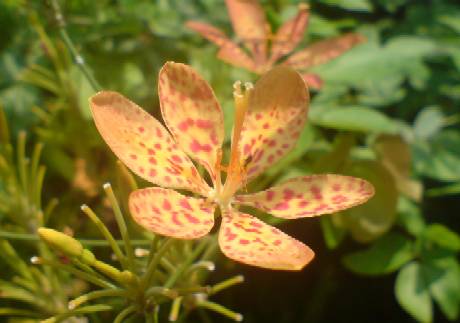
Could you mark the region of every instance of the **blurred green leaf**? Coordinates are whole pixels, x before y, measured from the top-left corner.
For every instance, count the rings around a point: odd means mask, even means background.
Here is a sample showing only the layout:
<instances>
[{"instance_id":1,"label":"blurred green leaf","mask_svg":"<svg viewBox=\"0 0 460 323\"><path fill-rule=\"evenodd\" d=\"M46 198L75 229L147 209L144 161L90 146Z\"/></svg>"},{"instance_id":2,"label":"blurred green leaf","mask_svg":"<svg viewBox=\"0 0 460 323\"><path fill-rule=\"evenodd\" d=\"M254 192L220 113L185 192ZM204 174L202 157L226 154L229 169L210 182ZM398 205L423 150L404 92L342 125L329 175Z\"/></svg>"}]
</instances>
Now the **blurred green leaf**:
<instances>
[{"instance_id":1,"label":"blurred green leaf","mask_svg":"<svg viewBox=\"0 0 460 323\"><path fill-rule=\"evenodd\" d=\"M398 233L390 232L378 240L370 247L366 250L352 253L347 255L343 258L344 265L350 270L358 274L371 275L380 275L390 273L398 269L413 258L414 256L412 241L406 237Z\"/></svg>"},{"instance_id":2,"label":"blurred green leaf","mask_svg":"<svg viewBox=\"0 0 460 323\"><path fill-rule=\"evenodd\" d=\"M319 126L341 130L354 131L370 133L397 133L397 127L392 120L379 111L369 108L356 106L340 107L316 106L312 106L310 113L310 118L311 122Z\"/></svg>"},{"instance_id":3,"label":"blurred green leaf","mask_svg":"<svg viewBox=\"0 0 460 323\"><path fill-rule=\"evenodd\" d=\"M444 122L444 116L442 112L439 107L426 107L419 112L414 122L414 132L415 136L421 139L426 139L430 138L436 134L442 129Z\"/></svg>"},{"instance_id":4,"label":"blurred green leaf","mask_svg":"<svg viewBox=\"0 0 460 323\"><path fill-rule=\"evenodd\" d=\"M375 188L375 195L366 203L341 212L341 216L346 226L349 230L354 239L360 242L369 242L378 238L387 232L396 220L396 208L398 195L394 179L385 167L376 161L356 161L351 163L341 171L343 174L357 177L365 179L371 182Z\"/></svg>"},{"instance_id":5,"label":"blurred green leaf","mask_svg":"<svg viewBox=\"0 0 460 323\"><path fill-rule=\"evenodd\" d=\"M419 173L436 179L447 181L456 181L460 180L460 132L448 129L440 132L428 141L418 141L413 144L413 152L415 168Z\"/></svg>"},{"instance_id":6,"label":"blurred green leaf","mask_svg":"<svg viewBox=\"0 0 460 323\"><path fill-rule=\"evenodd\" d=\"M400 197L398 203L398 223L403 226L406 231L417 237L424 232L426 226L425 221L422 214L419 206L415 203L404 197Z\"/></svg>"},{"instance_id":7,"label":"blurred green leaf","mask_svg":"<svg viewBox=\"0 0 460 323\"><path fill-rule=\"evenodd\" d=\"M411 262L401 269L396 279L395 292L396 297L400 305L411 315L420 322L427 323L431 322L433 314L432 305L430 294L429 287L424 277L422 266L416 262Z\"/></svg>"},{"instance_id":8,"label":"blurred green leaf","mask_svg":"<svg viewBox=\"0 0 460 323\"><path fill-rule=\"evenodd\" d=\"M337 6L346 9L351 10L364 11L368 12L372 10L372 7L368 0L323 0L322 2L327 4L330 5Z\"/></svg>"},{"instance_id":9,"label":"blurred green leaf","mask_svg":"<svg viewBox=\"0 0 460 323\"><path fill-rule=\"evenodd\" d=\"M450 250L456 251L460 251L460 236L456 233L443 225L439 224L431 224L426 228L424 233L424 237L440 246Z\"/></svg>"}]
</instances>

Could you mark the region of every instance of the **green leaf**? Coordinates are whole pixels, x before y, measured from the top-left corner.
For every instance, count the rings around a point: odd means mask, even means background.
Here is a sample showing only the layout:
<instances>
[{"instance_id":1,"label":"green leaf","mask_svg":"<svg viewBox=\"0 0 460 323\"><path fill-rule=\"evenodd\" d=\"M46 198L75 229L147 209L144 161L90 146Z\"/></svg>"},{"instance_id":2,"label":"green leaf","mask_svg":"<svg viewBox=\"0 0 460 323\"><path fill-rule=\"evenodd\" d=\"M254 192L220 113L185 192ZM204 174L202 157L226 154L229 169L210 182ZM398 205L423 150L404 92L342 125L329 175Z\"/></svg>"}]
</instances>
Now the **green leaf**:
<instances>
[{"instance_id":1,"label":"green leaf","mask_svg":"<svg viewBox=\"0 0 460 323\"><path fill-rule=\"evenodd\" d=\"M416 262L411 262L401 269L396 279L395 288L396 299L403 308L405 310L416 319L420 322L431 322L433 314L432 304L429 287L423 276L422 266Z\"/></svg>"},{"instance_id":2,"label":"green leaf","mask_svg":"<svg viewBox=\"0 0 460 323\"><path fill-rule=\"evenodd\" d=\"M320 222L326 245L329 249L334 249L342 242L345 237L345 235L346 231L342 228L338 226L333 224L333 220L329 217L322 217Z\"/></svg>"},{"instance_id":3,"label":"green leaf","mask_svg":"<svg viewBox=\"0 0 460 323\"><path fill-rule=\"evenodd\" d=\"M389 118L379 111L369 108L357 106L339 107L312 106L310 113L310 119L312 123L323 127L341 130L353 131L369 133L396 133L398 129L397 125Z\"/></svg>"},{"instance_id":4,"label":"green leaf","mask_svg":"<svg viewBox=\"0 0 460 323\"><path fill-rule=\"evenodd\" d=\"M440 246L450 250L456 251L460 251L460 236L456 233L443 225L439 224L430 224L426 229L424 233L424 237Z\"/></svg>"},{"instance_id":5,"label":"green leaf","mask_svg":"<svg viewBox=\"0 0 460 323\"><path fill-rule=\"evenodd\" d=\"M384 236L375 242L371 247L366 250L353 253L346 255L343 259L344 265L350 270L356 273L366 275L378 275L387 274L395 271L409 261L413 259L414 255L412 241L400 234L392 232Z\"/></svg>"},{"instance_id":6,"label":"green leaf","mask_svg":"<svg viewBox=\"0 0 460 323\"><path fill-rule=\"evenodd\" d=\"M380 237L388 231L396 220L396 210L398 193L396 187L395 182L392 176L385 167L378 162L374 161L354 161L347 166L340 172L346 175L354 176L368 180L374 185L376 193L369 201L362 205L354 207L340 213L343 221L354 239L360 242L369 242Z\"/></svg>"},{"instance_id":7,"label":"green leaf","mask_svg":"<svg viewBox=\"0 0 460 323\"><path fill-rule=\"evenodd\" d=\"M445 130L432 137L430 141L418 141L413 144L413 154L415 169L421 174L437 179L447 181L460 181L460 132L457 131L453 130Z\"/></svg>"},{"instance_id":8,"label":"green leaf","mask_svg":"<svg viewBox=\"0 0 460 323\"><path fill-rule=\"evenodd\" d=\"M412 202L408 199L400 196L398 203L398 223L408 232L417 237L424 232L426 226L425 221L421 213L420 208L417 204Z\"/></svg>"},{"instance_id":9,"label":"green leaf","mask_svg":"<svg viewBox=\"0 0 460 323\"><path fill-rule=\"evenodd\" d=\"M416 118L414 122L414 132L415 136L421 139L427 139L433 136L441 130L444 124L444 116L441 110L437 107L426 107L418 113Z\"/></svg>"},{"instance_id":10,"label":"green leaf","mask_svg":"<svg viewBox=\"0 0 460 323\"><path fill-rule=\"evenodd\" d=\"M372 9L372 7L368 0L323 0L322 2L326 4L340 7L345 9L352 10L370 12Z\"/></svg>"},{"instance_id":11,"label":"green leaf","mask_svg":"<svg viewBox=\"0 0 460 323\"><path fill-rule=\"evenodd\" d=\"M436 262L428 262L424 267L424 274L430 282L430 286L429 287L432 297L448 319L455 320L459 317L460 303L460 266L456 259L452 257L448 257Z\"/></svg>"}]
</instances>

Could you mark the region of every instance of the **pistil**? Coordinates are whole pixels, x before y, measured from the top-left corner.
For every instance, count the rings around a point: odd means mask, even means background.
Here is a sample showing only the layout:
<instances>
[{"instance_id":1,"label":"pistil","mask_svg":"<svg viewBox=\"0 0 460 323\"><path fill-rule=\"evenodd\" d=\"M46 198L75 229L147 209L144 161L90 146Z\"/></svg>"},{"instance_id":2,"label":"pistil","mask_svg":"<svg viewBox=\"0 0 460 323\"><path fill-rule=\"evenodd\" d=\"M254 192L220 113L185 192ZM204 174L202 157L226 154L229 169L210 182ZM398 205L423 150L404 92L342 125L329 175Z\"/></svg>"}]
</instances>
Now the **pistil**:
<instances>
[{"instance_id":1,"label":"pistil","mask_svg":"<svg viewBox=\"0 0 460 323\"><path fill-rule=\"evenodd\" d=\"M240 142L244 119L248 108L249 100L251 93L253 89L253 85L249 82L245 83L244 93L241 88L241 82L237 81L234 85L234 90L233 94L235 103L235 117L232 138L230 158L229 164L227 170L227 177L221 194L220 194L220 204L227 206L231 202L231 198L240 187L244 180L245 176L244 166L241 161L241 153L239 147L239 142Z\"/></svg>"}]
</instances>

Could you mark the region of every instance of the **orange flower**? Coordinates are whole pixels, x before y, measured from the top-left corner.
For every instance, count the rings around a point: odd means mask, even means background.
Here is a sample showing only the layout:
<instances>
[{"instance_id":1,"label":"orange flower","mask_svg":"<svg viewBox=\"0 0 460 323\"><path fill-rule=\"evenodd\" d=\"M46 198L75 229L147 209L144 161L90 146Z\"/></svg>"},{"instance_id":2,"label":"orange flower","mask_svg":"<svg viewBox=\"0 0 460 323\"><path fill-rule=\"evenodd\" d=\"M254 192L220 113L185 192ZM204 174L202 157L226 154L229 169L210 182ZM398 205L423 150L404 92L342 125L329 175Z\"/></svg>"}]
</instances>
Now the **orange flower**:
<instances>
[{"instance_id":1,"label":"orange flower","mask_svg":"<svg viewBox=\"0 0 460 323\"><path fill-rule=\"evenodd\" d=\"M242 88L240 82L235 83L234 90L235 106L235 119L229 163L225 168L221 163L224 135L223 112L210 86L189 66L168 61L160 71L158 90L163 118L170 132L158 121L135 104L116 92L103 91L92 97L90 103L97 128L114 153L137 175L159 186L136 190L130 196L129 205L132 216L143 227L159 234L182 239L194 239L206 235L214 226L214 210L219 207L222 215L222 223L219 235L219 244L224 254L235 260L261 267L286 270L301 270L313 257L314 253L307 246L252 216L238 211L236 205L246 205L255 207L279 217L289 219L315 216L338 211L364 202L374 194L372 185L361 179L338 175L318 175L295 178L262 192L251 194L237 194L241 187L261 173L293 148L306 120L309 99L304 81L299 74L290 68L282 66L273 69L263 76L254 87L248 83ZM203 166L207 171L212 182L212 187L201 177L190 158ZM171 189L184 189L203 196L199 198L184 195ZM221 171L226 171L225 183L221 179Z\"/></svg>"},{"instance_id":2,"label":"orange flower","mask_svg":"<svg viewBox=\"0 0 460 323\"><path fill-rule=\"evenodd\" d=\"M247 49L247 52L231 40L220 30L210 25L195 21L189 21L186 25L191 29L199 33L205 38L219 46L218 58L235 66L244 68L258 74L263 74L284 58L283 64L305 72L301 75L310 87L318 89L322 86L322 81L318 75L304 71L316 65L323 64L339 56L346 51L365 40L363 36L351 33L338 37L317 42L305 49L299 51L288 57L294 50L302 39L309 20L309 6L301 3L297 15L283 24L273 36L262 8L257 0L226 0L226 4L235 33Z\"/></svg>"}]
</instances>

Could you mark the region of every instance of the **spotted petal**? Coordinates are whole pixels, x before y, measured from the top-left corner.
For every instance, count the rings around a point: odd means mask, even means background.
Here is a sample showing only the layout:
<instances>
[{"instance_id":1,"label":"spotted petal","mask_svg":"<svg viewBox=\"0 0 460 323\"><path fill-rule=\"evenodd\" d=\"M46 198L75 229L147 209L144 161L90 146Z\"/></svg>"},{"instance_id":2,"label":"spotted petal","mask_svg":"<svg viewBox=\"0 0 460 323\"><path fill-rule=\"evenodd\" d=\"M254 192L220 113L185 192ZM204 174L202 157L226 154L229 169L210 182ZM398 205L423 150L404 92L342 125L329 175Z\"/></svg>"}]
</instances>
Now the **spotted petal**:
<instances>
[{"instance_id":1,"label":"spotted petal","mask_svg":"<svg viewBox=\"0 0 460 323\"><path fill-rule=\"evenodd\" d=\"M217 151L221 148L224 136L224 132L223 113L217 100L212 90L206 81L201 78L193 69L186 65L172 62L167 62L160 71L159 80L159 92L162 114L166 124L181 148L190 156L203 164L214 178L215 172L215 168L217 155Z\"/></svg>"},{"instance_id":2,"label":"spotted petal","mask_svg":"<svg viewBox=\"0 0 460 323\"><path fill-rule=\"evenodd\" d=\"M265 61L267 53L267 42L270 31L263 9L257 0L226 0L227 9L235 32L240 39L242 39L246 46L251 52L257 64L261 64Z\"/></svg>"},{"instance_id":3,"label":"spotted petal","mask_svg":"<svg viewBox=\"0 0 460 323\"><path fill-rule=\"evenodd\" d=\"M312 73L305 73L301 75L308 86L308 87L313 89L318 90L323 86L323 81L320 77L319 75Z\"/></svg>"},{"instance_id":4,"label":"spotted petal","mask_svg":"<svg viewBox=\"0 0 460 323\"><path fill-rule=\"evenodd\" d=\"M309 100L307 89L304 81L300 75L292 69L284 66L277 66L259 79L249 100L249 107L245 117L241 136L240 147L242 151L242 165L246 165L248 179L255 177L278 160L294 147L306 120Z\"/></svg>"},{"instance_id":5,"label":"spotted petal","mask_svg":"<svg viewBox=\"0 0 460 323\"><path fill-rule=\"evenodd\" d=\"M324 175L316 175L294 178L269 189L253 194L235 196L235 200L240 203L258 208L275 216L288 219L317 216L320 215L334 213L363 203L373 196L374 192L374 187L367 181L354 177L329 174Z\"/></svg>"},{"instance_id":6,"label":"spotted petal","mask_svg":"<svg viewBox=\"0 0 460 323\"><path fill-rule=\"evenodd\" d=\"M287 235L278 229L267 224L250 215L231 210L229 213L225 213L222 219L222 223L219 234L219 243L222 251L227 257L240 262L251 265L270 269L283 270L300 270L312 260L314 256L314 252L308 247L299 241Z\"/></svg>"},{"instance_id":7,"label":"spotted petal","mask_svg":"<svg viewBox=\"0 0 460 323\"><path fill-rule=\"evenodd\" d=\"M339 56L356 45L365 41L364 37L358 34L354 34L350 33L339 37L317 42L309 47L294 54L286 60L285 64L286 64L296 69L306 69L318 65L323 64Z\"/></svg>"},{"instance_id":8,"label":"spotted petal","mask_svg":"<svg viewBox=\"0 0 460 323\"><path fill-rule=\"evenodd\" d=\"M207 202L206 200L185 196L173 190L156 187L152 187L134 191L129 198L129 206L130 212L137 223L148 230L158 234L181 239L193 239L201 237L207 234L212 228L214 224L214 205Z\"/></svg>"},{"instance_id":9,"label":"spotted petal","mask_svg":"<svg viewBox=\"0 0 460 323\"><path fill-rule=\"evenodd\" d=\"M214 43L220 47L218 54L217 53L218 58L229 64L247 69L251 71L256 72L256 67L254 61L235 43L226 37L226 35L220 30L210 25L203 23L195 21L188 21L186 24L187 27L201 34L205 38Z\"/></svg>"},{"instance_id":10,"label":"spotted petal","mask_svg":"<svg viewBox=\"0 0 460 323\"><path fill-rule=\"evenodd\" d=\"M304 4L299 4L299 10L296 16L289 20L284 23L278 30L272 43L271 54L270 61L274 63L281 57L286 55L290 53L299 43L302 39L309 20L309 11L308 6Z\"/></svg>"},{"instance_id":11,"label":"spotted petal","mask_svg":"<svg viewBox=\"0 0 460 323\"><path fill-rule=\"evenodd\" d=\"M135 173L148 181L161 186L175 188L182 188L203 194L209 191L209 187L201 178L192 162L176 144L162 124L134 103L117 92L101 91L89 99L95 123L103 138L118 158Z\"/></svg>"}]
</instances>

